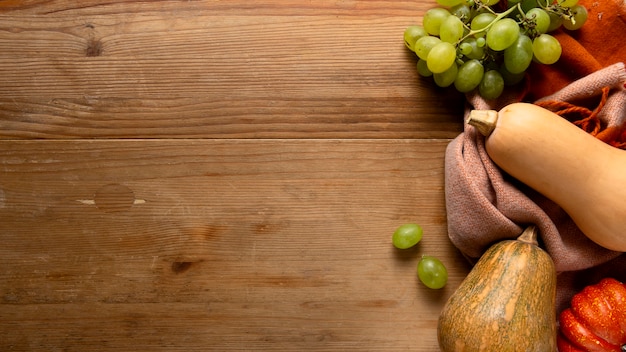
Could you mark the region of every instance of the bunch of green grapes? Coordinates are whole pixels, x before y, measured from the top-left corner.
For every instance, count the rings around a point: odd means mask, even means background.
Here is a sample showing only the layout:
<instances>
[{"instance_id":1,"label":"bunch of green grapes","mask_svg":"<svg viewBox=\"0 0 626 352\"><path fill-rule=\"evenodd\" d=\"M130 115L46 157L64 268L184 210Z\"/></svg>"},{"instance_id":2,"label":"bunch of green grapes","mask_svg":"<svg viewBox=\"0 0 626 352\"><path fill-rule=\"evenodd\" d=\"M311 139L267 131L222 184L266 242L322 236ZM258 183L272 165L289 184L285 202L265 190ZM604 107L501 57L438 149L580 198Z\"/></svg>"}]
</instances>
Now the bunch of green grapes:
<instances>
[{"instance_id":1,"label":"bunch of green grapes","mask_svg":"<svg viewBox=\"0 0 626 352\"><path fill-rule=\"evenodd\" d=\"M510 0L505 4L495 0L437 0L438 6L430 9L426 12L420 25L409 26L404 33L405 45L416 54L419 59L417 63L417 71L421 76L434 78L434 82L441 87L454 86L459 92L466 93L476 89L484 99L494 99L500 96L506 85L513 85L523 80L525 72L533 61L543 64L553 64L560 58L562 49L558 40L549 33L562 27L568 30L576 30L582 27L587 18L587 9L574 0Z\"/></svg>"}]
</instances>

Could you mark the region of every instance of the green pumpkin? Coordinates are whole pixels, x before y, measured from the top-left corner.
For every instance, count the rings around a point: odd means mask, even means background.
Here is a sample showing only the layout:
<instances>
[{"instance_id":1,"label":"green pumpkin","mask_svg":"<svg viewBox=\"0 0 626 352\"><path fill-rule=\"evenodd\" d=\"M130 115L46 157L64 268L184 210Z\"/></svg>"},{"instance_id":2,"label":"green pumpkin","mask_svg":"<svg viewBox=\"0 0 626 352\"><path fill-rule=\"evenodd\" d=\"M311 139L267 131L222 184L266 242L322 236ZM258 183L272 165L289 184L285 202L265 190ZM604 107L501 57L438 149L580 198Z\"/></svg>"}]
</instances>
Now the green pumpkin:
<instances>
[{"instance_id":1,"label":"green pumpkin","mask_svg":"<svg viewBox=\"0 0 626 352\"><path fill-rule=\"evenodd\" d=\"M517 240L504 240L493 245L485 252L458 288L447 301L440 315L438 323L438 341L442 352L472 352L476 351L513 352L556 352L556 273L553 261L547 253L538 247L536 227L528 227Z\"/></svg>"}]
</instances>

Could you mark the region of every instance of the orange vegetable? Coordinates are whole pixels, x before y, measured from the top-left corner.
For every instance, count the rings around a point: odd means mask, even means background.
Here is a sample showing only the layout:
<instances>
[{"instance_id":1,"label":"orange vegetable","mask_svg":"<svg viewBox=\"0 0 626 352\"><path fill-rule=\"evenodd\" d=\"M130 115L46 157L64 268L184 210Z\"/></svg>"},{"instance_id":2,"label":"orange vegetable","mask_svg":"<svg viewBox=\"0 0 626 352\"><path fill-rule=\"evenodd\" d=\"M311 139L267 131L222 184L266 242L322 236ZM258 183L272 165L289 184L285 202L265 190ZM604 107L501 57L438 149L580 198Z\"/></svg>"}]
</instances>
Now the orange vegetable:
<instances>
[{"instance_id":1,"label":"orange vegetable","mask_svg":"<svg viewBox=\"0 0 626 352\"><path fill-rule=\"evenodd\" d=\"M556 271L551 257L537 245L537 229L531 225L515 240L503 240L492 245L482 256L444 306L438 320L438 341L441 352L496 352L515 351L554 352L556 348L557 322L555 305L556 289Z\"/></svg>"},{"instance_id":2,"label":"orange vegetable","mask_svg":"<svg viewBox=\"0 0 626 352\"><path fill-rule=\"evenodd\" d=\"M496 112L491 110L475 110L470 113L468 123L475 126L486 137L485 144L487 153L494 162L510 175L541 193L564 209L584 234L593 241L606 248L622 252L626 251L626 236L624 232L626 225L626 151L611 146L597 139L563 118L548 110L533 104L521 103L513 103Z\"/></svg>"},{"instance_id":3,"label":"orange vegetable","mask_svg":"<svg viewBox=\"0 0 626 352\"><path fill-rule=\"evenodd\" d=\"M612 278L606 278L594 285L588 286L574 296L571 301L571 307L563 311L559 316L560 332L557 341L559 352L585 352L589 351L608 352L619 352L626 351L626 285Z\"/></svg>"}]
</instances>

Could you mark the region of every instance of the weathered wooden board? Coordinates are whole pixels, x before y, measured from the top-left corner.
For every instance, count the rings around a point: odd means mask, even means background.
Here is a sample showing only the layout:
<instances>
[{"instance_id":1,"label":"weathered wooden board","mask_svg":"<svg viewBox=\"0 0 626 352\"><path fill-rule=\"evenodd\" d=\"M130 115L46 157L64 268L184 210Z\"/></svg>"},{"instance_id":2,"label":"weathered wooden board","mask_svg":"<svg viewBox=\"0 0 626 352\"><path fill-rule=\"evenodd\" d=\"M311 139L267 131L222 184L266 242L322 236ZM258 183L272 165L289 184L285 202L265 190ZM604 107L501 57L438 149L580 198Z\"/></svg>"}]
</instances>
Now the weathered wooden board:
<instances>
[{"instance_id":1,"label":"weathered wooden board","mask_svg":"<svg viewBox=\"0 0 626 352\"><path fill-rule=\"evenodd\" d=\"M436 89L430 81L418 79L415 68L416 56L404 47L402 36L405 27L418 22L420 15L433 3L412 1L270 1L257 3L238 1L119 1L115 2L89 1L41 1L21 9L0 13L0 72L3 82L0 92L0 138L385 138L451 138L459 133L463 100L458 93Z\"/></svg>"},{"instance_id":2,"label":"weathered wooden board","mask_svg":"<svg viewBox=\"0 0 626 352\"><path fill-rule=\"evenodd\" d=\"M253 140L199 141L188 140L112 141L28 141L0 143L0 242L0 349L5 350L147 350L405 350L430 351L436 348L436 319L442 304L466 273L467 265L447 239L443 195L442 157L446 142L410 140ZM450 269L450 286L440 291L429 290L418 282L414 269L421 254L438 255ZM399 251L391 246L390 237L396 226L409 221L421 223L425 231L424 239L415 250Z\"/></svg>"},{"instance_id":3,"label":"weathered wooden board","mask_svg":"<svg viewBox=\"0 0 626 352\"><path fill-rule=\"evenodd\" d=\"M446 144L461 131L462 96L419 79L414 71L415 59L402 44L402 31L415 22L435 1L260 1L0 0L0 310L0 351L357 351L436 351L436 320L442 305L469 270L466 262L448 241L444 199L443 160ZM447 264L451 278L446 289L432 291L419 283L414 270L422 254L436 255ZM392 247L390 237L397 226L410 221L422 224L425 238L414 250L400 251Z\"/></svg>"}]
</instances>

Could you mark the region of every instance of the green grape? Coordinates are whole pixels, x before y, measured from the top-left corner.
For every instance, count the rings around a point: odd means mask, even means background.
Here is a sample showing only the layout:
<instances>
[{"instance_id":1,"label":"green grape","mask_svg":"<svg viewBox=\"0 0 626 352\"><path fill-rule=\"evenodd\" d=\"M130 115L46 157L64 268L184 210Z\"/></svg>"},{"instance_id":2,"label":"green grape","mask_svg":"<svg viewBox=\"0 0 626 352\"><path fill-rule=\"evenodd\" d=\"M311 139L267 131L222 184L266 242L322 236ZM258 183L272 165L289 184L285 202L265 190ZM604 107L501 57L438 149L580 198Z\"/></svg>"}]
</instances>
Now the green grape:
<instances>
[{"instance_id":1,"label":"green grape","mask_svg":"<svg viewBox=\"0 0 626 352\"><path fill-rule=\"evenodd\" d=\"M534 8L526 12L526 18L532 19L535 24L534 29L536 33L542 34L547 32L551 22L549 14L544 10L540 8Z\"/></svg>"},{"instance_id":2,"label":"green grape","mask_svg":"<svg viewBox=\"0 0 626 352\"><path fill-rule=\"evenodd\" d=\"M441 25L446 18L451 15L449 11L443 8L436 7L430 9L425 13L422 21L424 29L431 35L438 36L440 32Z\"/></svg>"},{"instance_id":3,"label":"green grape","mask_svg":"<svg viewBox=\"0 0 626 352\"><path fill-rule=\"evenodd\" d=\"M567 7L570 8L578 4L578 0L560 0L556 2L559 3L557 4L563 7Z\"/></svg>"},{"instance_id":4,"label":"green grape","mask_svg":"<svg viewBox=\"0 0 626 352\"><path fill-rule=\"evenodd\" d=\"M490 13L485 6L473 6L474 2L472 1L468 1L468 5L470 5L471 13L471 19L472 19L478 15L484 13Z\"/></svg>"},{"instance_id":5,"label":"green grape","mask_svg":"<svg viewBox=\"0 0 626 352\"><path fill-rule=\"evenodd\" d=\"M422 256L417 266L417 274L420 280L423 284L429 288L434 289L438 289L442 288L446 285L448 277L448 273L446 268L444 264L438 259L434 257L430 256Z\"/></svg>"},{"instance_id":6,"label":"green grape","mask_svg":"<svg viewBox=\"0 0 626 352\"><path fill-rule=\"evenodd\" d=\"M489 47L490 48L495 51L502 51L514 43L518 39L520 32L519 26L516 21L510 18L504 18L493 24L489 29L486 36L486 42Z\"/></svg>"},{"instance_id":7,"label":"green grape","mask_svg":"<svg viewBox=\"0 0 626 352\"><path fill-rule=\"evenodd\" d=\"M476 39L471 37L463 40L463 41L459 46L461 53L469 59L477 59L479 60L483 58L485 53L484 49L484 45L479 47L479 39L485 39L483 38ZM470 48L469 50L466 48Z\"/></svg>"},{"instance_id":8,"label":"green grape","mask_svg":"<svg viewBox=\"0 0 626 352\"><path fill-rule=\"evenodd\" d=\"M504 65L503 63L502 65L498 71L501 75L504 81L504 85L507 86L511 86L519 83L523 80L525 76L525 72L514 74L508 71Z\"/></svg>"},{"instance_id":9,"label":"green grape","mask_svg":"<svg viewBox=\"0 0 626 352\"><path fill-rule=\"evenodd\" d=\"M418 243L422 239L423 231L421 227L416 224L410 223L402 225L395 230L392 237L392 242L395 247L401 249L406 249L412 247Z\"/></svg>"},{"instance_id":10,"label":"green grape","mask_svg":"<svg viewBox=\"0 0 626 352\"><path fill-rule=\"evenodd\" d=\"M532 41L527 35L520 35L514 44L504 50L504 54L503 57L505 66L508 71L515 74L525 72L532 61L533 57L533 46Z\"/></svg>"},{"instance_id":11,"label":"green grape","mask_svg":"<svg viewBox=\"0 0 626 352\"><path fill-rule=\"evenodd\" d=\"M560 57L562 50L561 46L558 40L554 37L548 34L542 34L533 40L533 52L535 59L539 62L543 64L552 64L556 62Z\"/></svg>"},{"instance_id":12,"label":"green grape","mask_svg":"<svg viewBox=\"0 0 626 352\"><path fill-rule=\"evenodd\" d=\"M476 88L480 83L483 77L484 71L484 67L479 61L474 59L475 60L469 60L459 67L458 71L457 76L454 82L455 88L460 92L464 93L469 92Z\"/></svg>"},{"instance_id":13,"label":"green grape","mask_svg":"<svg viewBox=\"0 0 626 352\"><path fill-rule=\"evenodd\" d=\"M483 5L492 6L500 2L498 1L500 0L483 0L482 3Z\"/></svg>"},{"instance_id":14,"label":"green grape","mask_svg":"<svg viewBox=\"0 0 626 352\"><path fill-rule=\"evenodd\" d=\"M450 68L456 59L456 51L455 47L451 43L445 42L440 42L433 47L428 54L426 61L427 61L428 68L431 72L436 73L441 73L445 71Z\"/></svg>"},{"instance_id":15,"label":"green grape","mask_svg":"<svg viewBox=\"0 0 626 352\"><path fill-rule=\"evenodd\" d=\"M415 51L414 48L415 42L420 38L428 35L428 34L423 27L417 25L413 25L406 28L404 32L404 40L405 44L410 50Z\"/></svg>"},{"instance_id":16,"label":"green grape","mask_svg":"<svg viewBox=\"0 0 626 352\"><path fill-rule=\"evenodd\" d=\"M507 3L507 7L510 8L516 6L518 6L516 5L522 1L520 0L508 0Z\"/></svg>"},{"instance_id":17,"label":"green grape","mask_svg":"<svg viewBox=\"0 0 626 352\"><path fill-rule=\"evenodd\" d=\"M484 48L485 44L486 46L486 41L484 37L478 37L480 38L476 38L476 43L479 48Z\"/></svg>"},{"instance_id":18,"label":"green grape","mask_svg":"<svg viewBox=\"0 0 626 352\"><path fill-rule=\"evenodd\" d=\"M496 15L489 13L480 13L473 18L470 25L470 29L473 31L478 31L482 30L492 23L496 19ZM477 37L481 37L486 34L483 32L479 32L474 35Z\"/></svg>"},{"instance_id":19,"label":"green grape","mask_svg":"<svg viewBox=\"0 0 626 352\"><path fill-rule=\"evenodd\" d=\"M538 3L538 0L521 0L520 4L521 4L522 11L525 12L529 11L530 9L540 7ZM540 1L544 1L544 2L546 1L542 0ZM552 2L551 0L549 1Z\"/></svg>"},{"instance_id":20,"label":"green grape","mask_svg":"<svg viewBox=\"0 0 626 352\"><path fill-rule=\"evenodd\" d=\"M548 14L550 18L550 24L547 31L545 32L547 33L551 32L557 29L561 26L563 22L563 18L560 15L553 12L549 12Z\"/></svg>"},{"instance_id":21,"label":"green grape","mask_svg":"<svg viewBox=\"0 0 626 352\"><path fill-rule=\"evenodd\" d=\"M430 36L426 36L421 38L420 38L415 42L414 49L415 52L418 57L423 60L427 60L428 55L430 51L433 47L442 42L438 37Z\"/></svg>"},{"instance_id":22,"label":"green grape","mask_svg":"<svg viewBox=\"0 0 626 352\"><path fill-rule=\"evenodd\" d=\"M451 43L455 43L459 41L463 37L464 31L464 25L462 21L458 17L454 16L448 16L442 23L440 30L440 39L445 42Z\"/></svg>"},{"instance_id":23,"label":"green grape","mask_svg":"<svg viewBox=\"0 0 626 352\"><path fill-rule=\"evenodd\" d=\"M454 62L453 65L447 70L441 73L434 73L433 76L435 84L440 87L447 87L451 85L455 81L458 71L458 65Z\"/></svg>"},{"instance_id":24,"label":"green grape","mask_svg":"<svg viewBox=\"0 0 626 352\"><path fill-rule=\"evenodd\" d=\"M436 1L439 5L447 7L451 7L456 5L461 4L465 2L465 0L436 0Z\"/></svg>"},{"instance_id":25,"label":"green grape","mask_svg":"<svg viewBox=\"0 0 626 352\"><path fill-rule=\"evenodd\" d=\"M581 28L587 20L588 14L587 10L584 6L580 5L575 5L570 8L572 15L571 19L567 19L563 20L563 27L569 30L576 30Z\"/></svg>"},{"instance_id":26,"label":"green grape","mask_svg":"<svg viewBox=\"0 0 626 352\"><path fill-rule=\"evenodd\" d=\"M471 9L466 3L462 3L457 5L450 8L450 13L455 16L462 20L463 23L468 23L471 19L472 18Z\"/></svg>"},{"instance_id":27,"label":"green grape","mask_svg":"<svg viewBox=\"0 0 626 352\"><path fill-rule=\"evenodd\" d=\"M502 76L498 71L494 70L490 70L484 73L483 79L479 85L479 94L485 99L495 99L499 97L504 89L504 80Z\"/></svg>"},{"instance_id":28,"label":"green grape","mask_svg":"<svg viewBox=\"0 0 626 352\"><path fill-rule=\"evenodd\" d=\"M433 75L433 73L428 69L427 64L425 60L419 59L417 63L417 71L420 76L425 77L429 77Z\"/></svg>"},{"instance_id":29,"label":"green grape","mask_svg":"<svg viewBox=\"0 0 626 352\"><path fill-rule=\"evenodd\" d=\"M460 53L466 56L471 54L473 50L472 45L465 41L461 43L458 48L459 48Z\"/></svg>"}]
</instances>

